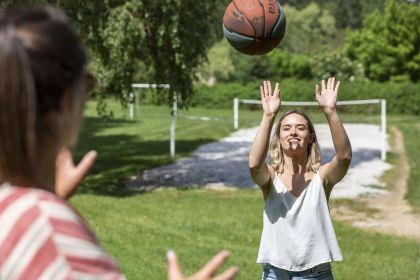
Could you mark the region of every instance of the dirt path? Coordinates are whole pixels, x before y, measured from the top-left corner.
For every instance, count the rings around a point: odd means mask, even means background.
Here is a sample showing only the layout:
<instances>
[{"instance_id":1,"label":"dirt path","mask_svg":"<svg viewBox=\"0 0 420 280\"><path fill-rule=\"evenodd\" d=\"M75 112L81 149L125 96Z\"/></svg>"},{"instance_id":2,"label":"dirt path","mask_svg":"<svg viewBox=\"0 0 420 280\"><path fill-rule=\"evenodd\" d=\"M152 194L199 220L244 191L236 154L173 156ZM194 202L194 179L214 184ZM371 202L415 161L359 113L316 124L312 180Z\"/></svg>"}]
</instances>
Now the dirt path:
<instances>
[{"instance_id":1,"label":"dirt path","mask_svg":"<svg viewBox=\"0 0 420 280\"><path fill-rule=\"evenodd\" d=\"M355 202L369 208L375 209L374 213L364 211L358 212L347 206L343 205L331 208L333 217L338 220L348 222L357 227L371 230L377 232L387 233L410 238L420 240L420 215L414 215L410 206L404 198L407 190L407 182L410 170L404 146L403 134L395 127L391 127L391 131L395 138L393 150L397 156L397 163L399 170L398 175L394 181L392 190L384 194L376 195L355 199Z\"/></svg>"}]
</instances>

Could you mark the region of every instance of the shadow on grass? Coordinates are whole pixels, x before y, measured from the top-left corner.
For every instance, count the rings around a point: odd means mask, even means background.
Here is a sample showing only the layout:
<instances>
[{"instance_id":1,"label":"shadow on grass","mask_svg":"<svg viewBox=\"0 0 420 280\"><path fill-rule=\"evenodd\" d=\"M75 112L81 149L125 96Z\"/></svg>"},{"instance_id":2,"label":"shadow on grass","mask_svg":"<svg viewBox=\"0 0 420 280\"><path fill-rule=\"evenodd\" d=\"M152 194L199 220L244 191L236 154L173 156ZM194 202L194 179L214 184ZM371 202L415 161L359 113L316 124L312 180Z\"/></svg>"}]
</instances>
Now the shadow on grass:
<instances>
[{"instance_id":1,"label":"shadow on grass","mask_svg":"<svg viewBox=\"0 0 420 280\"><path fill-rule=\"evenodd\" d=\"M77 146L75 150L75 161L78 162L83 155L88 151L93 149L98 152L98 157L96 162L89 175L78 189L78 193L87 194L95 194L121 197L133 195L139 193L127 189L124 183L133 176L144 170L171 163L173 162L169 154L169 140L165 139L156 141L144 140L141 135L129 134L108 134L103 130L125 126L135 125L135 122L119 119L113 119L106 124L98 118L85 118ZM187 155L203 144L214 141L217 139L204 138L195 140L177 140L176 147L177 151L177 155L183 156Z\"/></svg>"}]
</instances>

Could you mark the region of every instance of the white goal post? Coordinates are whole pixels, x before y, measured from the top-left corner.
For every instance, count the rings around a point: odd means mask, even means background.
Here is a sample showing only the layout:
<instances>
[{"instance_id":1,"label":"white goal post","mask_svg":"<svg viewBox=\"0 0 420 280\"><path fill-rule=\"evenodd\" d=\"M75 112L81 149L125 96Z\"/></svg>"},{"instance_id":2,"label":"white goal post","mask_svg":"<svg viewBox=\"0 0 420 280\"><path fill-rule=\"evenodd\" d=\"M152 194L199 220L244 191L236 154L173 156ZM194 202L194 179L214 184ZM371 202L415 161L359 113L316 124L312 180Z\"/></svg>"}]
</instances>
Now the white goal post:
<instances>
[{"instance_id":1,"label":"white goal post","mask_svg":"<svg viewBox=\"0 0 420 280\"><path fill-rule=\"evenodd\" d=\"M176 92L173 92L173 99L171 115L170 134L170 154L172 159L176 158L175 157L175 140L177 111L177 101L178 97ZM132 88L143 89L148 89L152 88L157 89L155 88L169 89L171 88L169 84L157 84L139 83L130 84ZM133 105L134 107L134 102L130 102L130 118L133 119L134 112ZM139 106L139 99L138 94L135 94L135 101L136 110L138 110ZM131 100L133 100L134 99L134 95L132 92L130 95Z\"/></svg>"},{"instance_id":2,"label":"white goal post","mask_svg":"<svg viewBox=\"0 0 420 280\"><path fill-rule=\"evenodd\" d=\"M387 143L386 132L387 127L386 120L386 99L368 99L364 100L357 100L341 101L337 101L337 105L353 105L376 104L380 104L381 110L381 122L380 129L382 137L381 150L381 159L386 160ZM239 104L253 104L260 105L262 104L261 100L245 99L234 98L233 103L233 114L234 130L238 129L239 123ZM317 102L313 101L282 101L280 104L288 106L319 106Z\"/></svg>"}]
</instances>

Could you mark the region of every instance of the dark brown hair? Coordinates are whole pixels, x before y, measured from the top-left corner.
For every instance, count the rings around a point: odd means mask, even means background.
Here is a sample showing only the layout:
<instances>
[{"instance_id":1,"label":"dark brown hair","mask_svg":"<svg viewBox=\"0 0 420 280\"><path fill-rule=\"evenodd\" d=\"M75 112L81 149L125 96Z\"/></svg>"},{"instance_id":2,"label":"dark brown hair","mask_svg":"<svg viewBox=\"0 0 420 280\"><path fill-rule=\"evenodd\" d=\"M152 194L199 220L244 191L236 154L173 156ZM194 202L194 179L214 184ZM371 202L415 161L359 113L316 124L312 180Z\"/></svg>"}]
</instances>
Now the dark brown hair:
<instances>
[{"instance_id":1,"label":"dark brown hair","mask_svg":"<svg viewBox=\"0 0 420 280\"><path fill-rule=\"evenodd\" d=\"M30 173L35 160L38 139L42 133L39 128L44 126L43 119L47 112L60 110L60 102L66 90L70 90L78 84L83 75L86 58L84 49L76 33L70 25L65 15L59 10L48 6L4 9L0 14L0 154L0 174L4 176L12 174ZM83 94L74 89L73 94Z\"/></svg>"}]
</instances>

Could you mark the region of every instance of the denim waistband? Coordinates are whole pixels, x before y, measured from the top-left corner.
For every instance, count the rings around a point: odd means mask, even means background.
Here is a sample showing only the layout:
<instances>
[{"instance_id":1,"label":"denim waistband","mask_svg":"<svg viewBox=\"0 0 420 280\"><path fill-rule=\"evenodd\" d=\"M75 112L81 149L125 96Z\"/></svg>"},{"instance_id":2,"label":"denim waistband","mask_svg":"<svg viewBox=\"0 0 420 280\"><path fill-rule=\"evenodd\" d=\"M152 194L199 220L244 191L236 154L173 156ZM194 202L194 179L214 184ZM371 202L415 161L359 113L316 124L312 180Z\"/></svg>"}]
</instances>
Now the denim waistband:
<instances>
[{"instance_id":1,"label":"denim waistband","mask_svg":"<svg viewBox=\"0 0 420 280\"><path fill-rule=\"evenodd\" d=\"M301 271L290 271L294 276L305 275L309 273L312 273L324 271L331 269L331 267L330 263L324 263L317 265L309 269L308 269Z\"/></svg>"}]
</instances>

